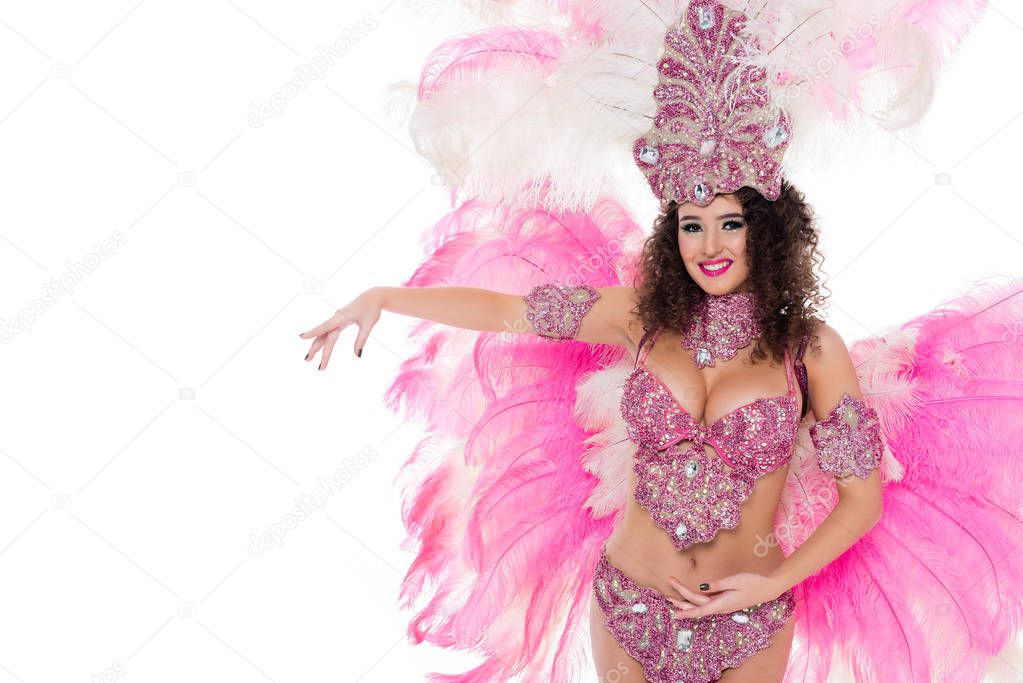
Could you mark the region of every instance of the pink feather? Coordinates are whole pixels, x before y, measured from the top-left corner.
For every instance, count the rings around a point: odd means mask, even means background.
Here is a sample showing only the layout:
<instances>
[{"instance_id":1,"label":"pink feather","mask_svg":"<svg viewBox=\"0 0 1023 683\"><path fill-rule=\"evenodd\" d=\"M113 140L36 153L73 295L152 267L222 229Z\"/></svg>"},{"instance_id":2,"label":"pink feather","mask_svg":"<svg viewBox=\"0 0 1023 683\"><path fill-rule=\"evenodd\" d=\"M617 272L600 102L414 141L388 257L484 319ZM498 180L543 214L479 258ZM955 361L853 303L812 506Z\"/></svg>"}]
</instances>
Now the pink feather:
<instances>
[{"instance_id":1,"label":"pink feather","mask_svg":"<svg viewBox=\"0 0 1023 683\"><path fill-rule=\"evenodd\" d=\"M427 100L441 90L493 76L495 72L516 69L537 69L548 76L556 66L563 46L562 37L549 31L510 26L497 26L446 41L432 51L423 66L418 89L419 101Z\"/></svg>"},{"instance_id":2,"label":"pink feather","mask_svg":"<svg viewBox=\"0 0 1023 683\"><path fill-rule=\"evenodd\" d=\"M785 681L825 681L833 649L861 681L918 680L980 680L990 662L1023 625L1023 567L1018 552L1023 539L1023 495L1017 483L1023 478L1023 327L1023 281L1016 279L1001 283L982 283L942 306L880 336L850 344L865 401L878 411L887 445L906 473L885 485L883 519L841 557L801 584L803 599L797 610L795 643ZM834 482L815 467L815 452L803 430L775 527L784 552L789 555L819 524L838 500Z\"/></svg>"},{"instance_id":3,"label":"pink feather","mask_svg":"<svg viewBox=\"0 0 1023 683\"><path fill-rule=\"evenodd\" d=\"M582 467L587 432L578 426L573 412L576 383L583 374L618 361L624 349L567 341L559 344L532 334L503 335L455 329L438 332L429 322L416 325L412 337L424 340L421 352L405 361L388 392L388 406L425 419L430 435L407 460L400 476L406 479L403 514L409 535L404 546L417 552L400 590L403 608L426 600L408 626L410 637L448 647L475 651L486 659L480 667L460 674L432 674L430 680L462 683L507 680L521 674L528 680L571 681L585 656L585 642L578 637L588 612L590 578L598 551L613 526L613 515L597 519L585 505L598 480ZM430 255L405 286L452 285L482 287L521 294L542 281L584 280L598 286L614 286L631 273L634 255L622 253L620 245L636 240L640 229L617 203L601 200L590 213L552 215L544 211L512 210L465 202L438 223L423 239ZM428 457L442 442L447 448L432 459Z\"/></svg>"},{"instance_id":4,"label":"pink feather","mask_svg":"<svg viewBox=\"0 0 1023 683\"><path fill-rule=\"evenodd\" d=\"M908 4L902 15L907 22L923 28L938 52L946 59L952 55L972 28L979 20L989 4L987 0L918 0Z\"/></svg>"}]
</instances>

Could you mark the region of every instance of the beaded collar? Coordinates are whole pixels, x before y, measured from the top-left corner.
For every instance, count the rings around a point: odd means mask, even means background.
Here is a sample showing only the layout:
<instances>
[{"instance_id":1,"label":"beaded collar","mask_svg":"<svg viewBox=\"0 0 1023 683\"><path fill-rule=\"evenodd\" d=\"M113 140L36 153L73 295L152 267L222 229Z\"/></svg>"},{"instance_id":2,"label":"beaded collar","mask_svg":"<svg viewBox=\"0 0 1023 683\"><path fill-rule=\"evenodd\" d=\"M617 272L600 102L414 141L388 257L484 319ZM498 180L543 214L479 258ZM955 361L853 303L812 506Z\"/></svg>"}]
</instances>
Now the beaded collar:
<instances>
[{"instance_id":1,"label":"beaded collar","mask_svg":"<svg viewBox=\"0 0 1023 683\"><path fill-rule=\"evenodd\" d=\"M732 292L724 295L706 295L682 334L682 345L689 349L698 367L702 368L715 365L715 360L727 360L735 356L738 351L748 345L752 339L760 335L761 331L756 316L756 296L750 292Z\"/></svg>"}]
</instances>

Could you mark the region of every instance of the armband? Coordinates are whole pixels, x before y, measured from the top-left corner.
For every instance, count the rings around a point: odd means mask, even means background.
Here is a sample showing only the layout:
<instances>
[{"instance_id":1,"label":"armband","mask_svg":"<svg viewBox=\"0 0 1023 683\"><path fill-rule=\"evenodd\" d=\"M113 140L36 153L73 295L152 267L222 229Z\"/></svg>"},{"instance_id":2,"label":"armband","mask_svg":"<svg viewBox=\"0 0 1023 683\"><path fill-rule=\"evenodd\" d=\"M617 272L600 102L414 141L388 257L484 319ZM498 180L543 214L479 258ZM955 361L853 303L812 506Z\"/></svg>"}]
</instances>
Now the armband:
<instances>
[{"instance_id":1,"label":"armband","mask_svg":"<svg viewBox=\"0 0 1023 683\"><path fill-rule=\"evenodd\" d=\"M582 319L600 296L599 292L589 284L574 286L551 282L534 286L523 298L527 305L525 316L537 334L552 339L572 339L576 337Z\"/></svg>"},{"instance_id":2,"label":"armband","mask_svg":"<svg viewBox=\"0 0 1023 683\"><path fill-rule=\"evenodd\" d=\"M880 427L876 411L858 399L846 393L825 418L812 425L809 431L812 442L817 451L820 470L830 472L840 478L853 474L865 479L880 463L883 451Z\"/></svg>"}]
</instances>

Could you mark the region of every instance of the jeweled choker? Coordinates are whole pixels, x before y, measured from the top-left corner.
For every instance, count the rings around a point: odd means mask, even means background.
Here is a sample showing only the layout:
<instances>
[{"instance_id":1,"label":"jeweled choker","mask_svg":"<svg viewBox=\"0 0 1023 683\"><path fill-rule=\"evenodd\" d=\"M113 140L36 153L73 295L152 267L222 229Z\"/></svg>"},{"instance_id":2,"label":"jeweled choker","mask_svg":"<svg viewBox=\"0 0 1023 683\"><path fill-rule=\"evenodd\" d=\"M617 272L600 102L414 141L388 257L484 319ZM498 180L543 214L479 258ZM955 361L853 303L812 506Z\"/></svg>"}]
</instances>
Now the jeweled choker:
<instances>
[{"instance_id":1,"label":"jeweled choker","mask_svg":"<svg viewBox=\"0 0 1023 683\"><path fill-rule=\"evenodd\" d=\"M689 349L697 365L701 368L715 365L716 360L728 360L760 334L761 330L755 316L756 310L756 296L750 292L733 292L723 295L706 294L682 334L682 345Z\"/></svg>"}]
</instances>

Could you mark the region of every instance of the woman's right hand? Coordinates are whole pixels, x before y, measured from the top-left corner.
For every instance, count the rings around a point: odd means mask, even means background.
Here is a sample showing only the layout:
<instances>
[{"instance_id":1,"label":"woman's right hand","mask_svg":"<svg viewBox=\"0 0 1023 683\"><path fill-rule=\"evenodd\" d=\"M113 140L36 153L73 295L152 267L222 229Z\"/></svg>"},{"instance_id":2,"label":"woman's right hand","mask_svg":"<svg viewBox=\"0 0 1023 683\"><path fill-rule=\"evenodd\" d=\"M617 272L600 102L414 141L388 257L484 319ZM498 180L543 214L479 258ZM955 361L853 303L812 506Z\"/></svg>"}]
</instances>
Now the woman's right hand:
<instances>
[{"instance_id":1,"label":"woman's right hand","mask_svg":"<svg viewBox=\"0 0 1023 683\"><path fill-rule=\"evenodd\" d=\"M304 339L314 339L305 360L310 361L318 350L323 349L319 370L325 369L330 358L334 345L342 330L353 324L358 325L358 333L352 350L360 357L364 345L372 328L379 319L382 308L381 291L373 287L361 294L349 303L336 311L334 315L316 327L299 335Z\"/></svg>"}]
</instances>

